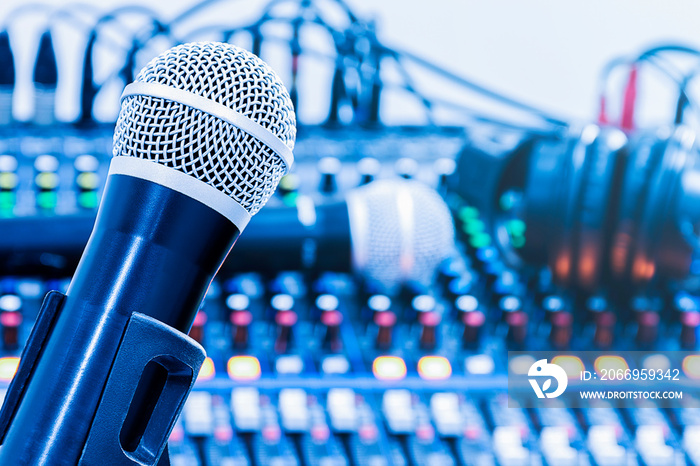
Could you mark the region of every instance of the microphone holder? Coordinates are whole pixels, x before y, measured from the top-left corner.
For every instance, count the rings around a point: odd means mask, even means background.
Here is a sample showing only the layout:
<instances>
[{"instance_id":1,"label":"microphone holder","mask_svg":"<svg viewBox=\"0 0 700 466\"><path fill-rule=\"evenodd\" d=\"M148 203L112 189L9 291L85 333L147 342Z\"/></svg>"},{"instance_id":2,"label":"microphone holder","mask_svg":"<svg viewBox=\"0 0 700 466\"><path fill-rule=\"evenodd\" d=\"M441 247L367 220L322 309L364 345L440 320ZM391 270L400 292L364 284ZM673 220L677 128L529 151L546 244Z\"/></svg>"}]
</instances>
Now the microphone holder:
<instances>
[{"instance_id":1,"label":"microphone holder","mask_svg":"<svg viewBox=\"0 0 700 466\"><path fill-rule=\"evenodd\" d=\"M78 465L97 465L106 464L118 466L145 465L156 465L163 466L169 464L166 446L171 431L195 382L205 356L204 349L195 341L181 332L149 316L134 311L130 317L114 361L104 361L112 366L96 411L88 432L82 438L86 439ZM17 372L8 389L0 416L0 443L4 440L27 387L31 382L33 371L63 306L65 295L56 291L51 291L45 297L36 323L25 346ZM150 364L157 364L167 371L167 377L138 444L133 451L126 451L120 440L120 433L145 368ZM66 411L79 410L81 406L66 405Z\"/></svg>"}]
</instances>

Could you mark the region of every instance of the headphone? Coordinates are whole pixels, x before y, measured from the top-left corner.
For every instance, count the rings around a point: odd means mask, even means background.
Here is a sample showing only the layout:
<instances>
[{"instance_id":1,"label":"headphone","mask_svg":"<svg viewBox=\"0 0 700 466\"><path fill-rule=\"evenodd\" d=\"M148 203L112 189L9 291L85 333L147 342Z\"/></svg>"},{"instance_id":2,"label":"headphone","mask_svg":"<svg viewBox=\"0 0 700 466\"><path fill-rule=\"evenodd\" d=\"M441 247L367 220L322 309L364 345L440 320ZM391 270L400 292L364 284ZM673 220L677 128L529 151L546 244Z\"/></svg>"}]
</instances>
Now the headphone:
<instances>
[{"instance_id":1,"label":"headphone","mask_svg":"<svg viewBox=\"0 0 700 466\"><path fill-rule=\"evenodd\" d=\"M556 282L564 286L590 292L602 285L616 287L621 291L637 288L650 282L654 277L683 278L689 274L694 253L698 244L698 225L700 218L700 171L694 145L695 133L684 126L640 132L629 138L617 128L588 125L577 131L572 131L560 140L542 140L533 144L524 185L522 217L526 225L525 242L518 253L526 262L548 265Z\"/></svg>"}]
</instances>

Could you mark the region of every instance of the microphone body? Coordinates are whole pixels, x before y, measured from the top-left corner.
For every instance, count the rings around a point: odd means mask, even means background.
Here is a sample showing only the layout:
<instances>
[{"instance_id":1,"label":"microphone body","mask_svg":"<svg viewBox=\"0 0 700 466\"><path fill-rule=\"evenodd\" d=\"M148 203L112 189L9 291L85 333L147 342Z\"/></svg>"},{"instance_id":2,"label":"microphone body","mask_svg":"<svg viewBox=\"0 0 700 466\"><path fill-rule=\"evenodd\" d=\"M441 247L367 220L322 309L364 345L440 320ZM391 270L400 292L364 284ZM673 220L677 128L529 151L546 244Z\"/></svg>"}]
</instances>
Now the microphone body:
<instances>
[{"instance_id":1,"label":"microphone body","mask_svg":"<svg viewBox=\"0 0 700 466\"><path fill-rule=\"evenodd\" d=\"M210 282L238 236L239 230L223 215L198 201L170 188L139 178L120 174L110 175L94 229L69 288L59 317L0 452L0 463L28 464L65 465L77 463L113 360L131 314L135 311L144 313L187 334ZM70 410L71 416L61 415Z\"/></svg>"}]
</instances>

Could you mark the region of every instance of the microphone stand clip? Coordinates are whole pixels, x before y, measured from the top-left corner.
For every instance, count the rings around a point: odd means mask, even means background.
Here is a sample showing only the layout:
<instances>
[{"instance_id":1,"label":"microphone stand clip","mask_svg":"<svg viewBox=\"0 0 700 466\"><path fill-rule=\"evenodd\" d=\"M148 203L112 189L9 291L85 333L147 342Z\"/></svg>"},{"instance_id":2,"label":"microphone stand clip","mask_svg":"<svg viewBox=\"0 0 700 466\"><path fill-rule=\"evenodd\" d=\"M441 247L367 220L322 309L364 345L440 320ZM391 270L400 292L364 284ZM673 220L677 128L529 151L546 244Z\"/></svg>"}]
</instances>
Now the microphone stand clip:
<instances>
[{"instance_id":1,"label":"microphone stand clip","mask_svg":"<svg viewBox=\"0 0 700 466\"><path fill-rule=\"evenodd\" d=\"M195 382L206 355L201 345L183 333L159 321L141 313L133 312L130 318L114 360L97 409L89 430L84 437L86 439L79 462L80 465L151 466L156 464L160 466L169 464L166 445L171 431ZM51 291L45 297L35 325L24 348L18 370L8 389L0 416L0 444L4 441L46 342L50 336L66 296L56 291ZM121 431L133 398L145 369L154 363L167 373L161 392L155 402L148 421L137 445L133 451L126 451L120 440Z\"/></svg>"}]
</instances>

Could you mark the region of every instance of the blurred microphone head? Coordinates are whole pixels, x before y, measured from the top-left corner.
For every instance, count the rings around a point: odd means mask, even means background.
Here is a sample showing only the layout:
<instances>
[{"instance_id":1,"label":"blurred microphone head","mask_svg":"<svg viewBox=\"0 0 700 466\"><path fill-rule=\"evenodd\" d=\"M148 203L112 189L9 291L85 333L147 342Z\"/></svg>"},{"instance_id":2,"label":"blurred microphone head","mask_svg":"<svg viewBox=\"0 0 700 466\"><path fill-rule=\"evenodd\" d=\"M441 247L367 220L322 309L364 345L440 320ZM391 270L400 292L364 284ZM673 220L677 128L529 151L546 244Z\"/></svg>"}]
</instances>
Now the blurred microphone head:
<instances>
[{"instance_id":1,"label":"blurred microphone head","mask_svg":"<svg viewBox=\"0 0 700 466\"><path fill-rule=\"evenodd\" d=\"M350 223L354 268L368 278L391 289L404 282L429 283L440 263L454 252L455 244L453 223L448 207L437 192L420 182L402 179L376 181L348 193L347 200Z\"/></svg>"},{"instance_id":2,"label":"blurred microphone head","mask_svg":"<svg viewBox=\"0 0 700 466\"><path fill-rule=\"evenodd\" d=\"M114 136L114 156L134 157L151 161L180 171L209 185L233 199L251 215L257 213L265 204L276 188L279 181L291 165L296 132L295 114L288 92L275 72L257 56L229 44L210 42L185 44L172 48L151 61L125 90Z\"/></svg>"}]
</instances>

